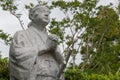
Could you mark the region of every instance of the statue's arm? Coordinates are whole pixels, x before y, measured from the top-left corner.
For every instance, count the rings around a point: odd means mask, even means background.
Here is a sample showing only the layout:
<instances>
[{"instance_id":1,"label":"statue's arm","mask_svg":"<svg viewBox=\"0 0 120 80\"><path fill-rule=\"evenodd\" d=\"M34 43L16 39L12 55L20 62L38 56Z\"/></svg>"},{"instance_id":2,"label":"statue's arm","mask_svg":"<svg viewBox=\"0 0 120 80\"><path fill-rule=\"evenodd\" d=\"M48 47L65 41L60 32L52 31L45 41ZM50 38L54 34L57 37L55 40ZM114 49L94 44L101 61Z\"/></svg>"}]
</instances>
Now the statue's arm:
<instances>
[{"instance_id":1,"label":"statue's arm","mask_svg":"<svg viewBox=\"0 0 120 80\"><path fill-rule=\"evenodd\" d=\"M61 53L60 49L57 45L57 47L55 51L54 55L56 59L59 64L64 64L64 58Z\"/></svg>"},{"instance_id":2,"label":"statue's arm","mask_svg":"<svg viewBox=\"0 0 120 80\"><path fill-rule=\"evenodd\" d=\"M23 34L23 32L16 32L13 38L12 43L10 47L10 54L9 52L10 56L10 61L14 62L15 63L20 64L18 65L22 67L21 68L29 69L31 66L32 68L32 66L34 63L38 53L37 46L32 46L30 42L27 41L29 41L26 36L27 35Z\"/></svg>"},{"instance_id":3,"label":"statue's arm","mask_svg":"<svg viewBox=\"0 0 120 80\"><path fill-rule=\"evenodd\" d=\"M24 33L26 32L21 32L23 31L20 32L16 32L14 36L12 42L10 50L11 48L14 52L15 53L17 54L15 55L26 55L22 53L26 53L34 50L34 51L38 52L37 46L33 45L35 46L33 46L28 38L29 37L25 34ZM29 55L29 54L28 53L28 55Z\"/></svg>"},{"instance_id":4,"label":"statue's arm","mask_svg":"<svg viewBox=\"0 0 120 80\"><path fill-rule=\"evenodd\" d=\"M41 48L43 47L39 48L38 55L39 56L45 53L51 52L50 51L47 47L45 48Z\"/></svg>"},{"instance_id":5,"label":"statue's arm","mask_svg":"<svg viewBox=\"0 0 120 80\"><path fill-rule=\"evenodd\" d=\"M47 45L47 49L45 50L50 52L50 50L53 54L55 58L59 64L63 64L64 63L64 59L62 55L59 47L57 46L58 38L56 35L52 34L47 36L49 37L48 38L46 43Z\"/></svg>"}]
</instances>

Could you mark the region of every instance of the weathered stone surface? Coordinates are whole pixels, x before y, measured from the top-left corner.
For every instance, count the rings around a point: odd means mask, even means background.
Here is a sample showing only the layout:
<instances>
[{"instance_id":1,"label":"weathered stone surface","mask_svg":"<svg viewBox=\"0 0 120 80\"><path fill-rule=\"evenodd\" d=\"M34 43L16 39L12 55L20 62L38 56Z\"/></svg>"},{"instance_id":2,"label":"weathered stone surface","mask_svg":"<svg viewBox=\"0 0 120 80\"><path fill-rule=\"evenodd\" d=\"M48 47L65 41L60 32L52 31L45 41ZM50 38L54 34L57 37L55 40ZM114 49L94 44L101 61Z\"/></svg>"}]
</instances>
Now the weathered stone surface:
<instances>
[{"instance_id":1,"label":"weathered stone surface","mask_svg":"<svg viewBox=\"0 0 120 80\"><path fill-rule=\"evenodd\" d=\"M38 5L36 6L30 10L29 14L29 18L30 18L32 22L28 25L28 29L21 31L16 32L13 38L12 45L11 43L9 56L10 70L10 80L58 80L57 77L58 71L59 73L60 66L63 62L64 60L57 45L58 37L54 35L48 35L47 31L46 30L46 26L49 22L50 21L49 14L50 13L49 9L45 6L41 5Z\"/></svg>"}]
</instances>

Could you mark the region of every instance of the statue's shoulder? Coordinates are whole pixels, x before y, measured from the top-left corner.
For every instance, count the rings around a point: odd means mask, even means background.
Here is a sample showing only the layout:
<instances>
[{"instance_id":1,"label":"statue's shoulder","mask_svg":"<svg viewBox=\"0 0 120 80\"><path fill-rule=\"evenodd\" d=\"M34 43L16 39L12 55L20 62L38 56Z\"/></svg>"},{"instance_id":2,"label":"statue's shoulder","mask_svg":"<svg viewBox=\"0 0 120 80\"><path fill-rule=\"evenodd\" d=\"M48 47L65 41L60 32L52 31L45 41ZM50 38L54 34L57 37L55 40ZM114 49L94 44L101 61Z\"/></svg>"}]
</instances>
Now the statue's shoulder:
<instances>
[{"instance_id":1,"label":"statue's shoulder","mask_svg":"<svg viewBox=\"0 0 120 80\"><path fill-rule=\"evenodd\" d=\"M26 36L27 30L19 30L21 31L17 31L14 35L13 38L16 37L22 36Z\"/></svg>"},{"instance_id":2,"label":"statue's shoulder","mask_svg":"<svg viewBox=\"0 0 120 80\"><path fill-rule=\"evenodd\" d=\"M24 40L26 38L27 34L27 30L20 30L22 31L18 31L14 34L13 39L13 40L18 41Z\"/></svg>"}]
</instances>

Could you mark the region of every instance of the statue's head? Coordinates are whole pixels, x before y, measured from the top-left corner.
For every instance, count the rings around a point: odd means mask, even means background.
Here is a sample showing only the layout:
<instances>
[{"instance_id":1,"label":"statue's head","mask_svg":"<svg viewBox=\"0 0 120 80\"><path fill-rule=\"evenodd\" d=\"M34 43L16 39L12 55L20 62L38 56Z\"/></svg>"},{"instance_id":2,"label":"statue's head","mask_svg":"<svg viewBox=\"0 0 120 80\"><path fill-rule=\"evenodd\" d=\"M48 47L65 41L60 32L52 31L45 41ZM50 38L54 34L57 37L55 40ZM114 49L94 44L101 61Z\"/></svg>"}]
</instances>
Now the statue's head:
<instances>
[{"instance_id":1,"label":"statue's head","mask_svg":"<svg viewBox=\"0 0 120 80\"><path fill-rule=\"evenodd\" d=\"M29 12L29 17L33 22L39 24L37 23L41 24L40 23L47 25L49 23L50 19L49 15L50 13L50 11L48 7L43 5L39 5L35 6L35 7L30 9Z\"/></svg>"}]
</instances>

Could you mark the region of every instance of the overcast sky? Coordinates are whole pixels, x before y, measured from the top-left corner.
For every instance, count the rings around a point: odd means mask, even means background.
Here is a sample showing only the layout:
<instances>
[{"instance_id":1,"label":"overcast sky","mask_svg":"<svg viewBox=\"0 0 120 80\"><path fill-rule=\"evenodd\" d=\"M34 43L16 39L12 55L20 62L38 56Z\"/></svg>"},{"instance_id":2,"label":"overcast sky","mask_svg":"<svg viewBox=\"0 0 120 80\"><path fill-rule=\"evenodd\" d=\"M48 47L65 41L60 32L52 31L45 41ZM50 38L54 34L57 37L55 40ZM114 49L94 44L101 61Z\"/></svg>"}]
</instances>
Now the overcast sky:
<instances>
[{"instance_id":1,"label":"overcast sky","mask_svg":"<svg viewBox=\"0 0 120 80\"><path fill-rule=\"evenodd\" d=\"M0 7L0 29L1 29L5 32L11 34L12 37L16 31L21 30L23 29L21 27L18 20L12 15L8 12L7 11L3 11ZM28 17L28 11L25 10L23 5L25 4L29 4L31 2L35 4L37 4L37 0L14 0L18 3L16 4L19 4L19 9L18 13L22 13L23 14L21 18L21 21L22 19L24 23L24 27L27 28L27 25L30 21ZM3 41L0 40L0 51L2 52L2 56L4 57L8 57L9 53L9 46L6 46ZM63 13L57 9L55 9L55 11L54 9L50 15L51 18L57 18L59 20L65 16L61 14ZM113 7L117 6L118 2L118 0L100 0L99 5L103 4L101 5L106 5L110 3L111 2L113 3ZM54 0L45 0L43 1L48 1L49 3ZM72 1L70 0L64 0L67 1ZM79 60L76 61L79 62ZM81 57L76 57L79 58Z\"/></svg>"}]
</instances>

